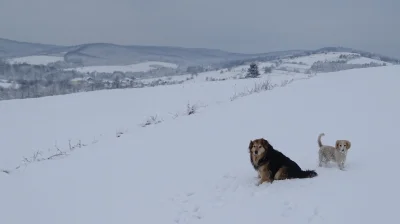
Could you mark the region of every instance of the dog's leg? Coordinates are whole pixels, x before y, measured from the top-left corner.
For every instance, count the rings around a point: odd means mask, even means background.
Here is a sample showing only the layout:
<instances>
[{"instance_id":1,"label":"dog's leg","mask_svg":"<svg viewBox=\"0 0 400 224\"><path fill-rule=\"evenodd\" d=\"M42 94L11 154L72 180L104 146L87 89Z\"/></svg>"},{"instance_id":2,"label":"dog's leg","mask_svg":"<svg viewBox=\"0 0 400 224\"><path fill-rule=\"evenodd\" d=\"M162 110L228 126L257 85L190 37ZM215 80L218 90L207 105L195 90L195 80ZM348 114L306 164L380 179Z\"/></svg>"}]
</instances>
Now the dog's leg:
<instances>
[{"instance_id":1,"label":"dog's leg","mask_svg":"<svg viewBox=\"0 0 400 224\"><path fill-rule=\"evenodd\" d=\"M341 154L337 156L336 159L338 166L340 170L344 170L344 166L346 158L344 155Z\"/></svg>"},{"instance_id":2,"label":"dog's leg","mask_svg":"<svg viewBox=\"0 0 400 224\"><path fill-rule=\"evenodd\" d=\"M328 162L328 160L325 156L321 155L319 162L319 166L322 167L322 166L326 167Z\"/></svg>"},{"instance_id":3,"label":"dog's leg","mask_svg":"<svg viewBox=\"0 0 400 224\"><path fill-rule=\"evenodd\" d=\"M320 150L319 153L319 167L322 167L323 163L325 163L323 154Z\"/></svg>"},{"instance_id":4,"label":"dog's leg","mask_svg":"<svg viewBox=\"0 0 400 224\"><path fill-rule=\"evenodd\" d=\"M273 180L283 180L291 178L288 175L288 168L284 166L278 170L273 177Z\"/></svg>"},{"instance_id":5,"label":"dog's leg","mask_svg":"<svg viewBox=\"0 0 400 224\"><path fill-rule=\"evenodd\" d=\"M269 178L265 178L261 177L261 178L257 184L257 186L258 186L264 183L265 182L272 183L272 182Z\"/></svg>"},{"instance_id":6,"label":"dog's leg","mask_svg":"<svg viewBox=\"0 0 400 224\"><path fill-rule=\"evenodd\" d=\"M322 167L322 162L323 158L321 154L319 154L319 167Z\"/></svg>"},{"instance_id":7,"label":"dog's leg","mask_svg":"<svg viewBox=\"0 0 400 224\"><path fill-rule=\"evenodd\" d=\"M263 171L258 173L261 175L261 178L257 184L257 186L258 186L264 183L265 182L267 182L272 183L273 181L273 179L269 176L271 176L270 172L266 171Z\"/></svg>"},{"instance_id":8,"label":"dog's leg","mask_svg":"<svg viewBox=\"0 0 400 224\"><path fill-rule=\"evenodd\" d=\"M339 169L343 171L344 171L344 161L342 161L338 163Z\"/></svg>"}]
</instances>

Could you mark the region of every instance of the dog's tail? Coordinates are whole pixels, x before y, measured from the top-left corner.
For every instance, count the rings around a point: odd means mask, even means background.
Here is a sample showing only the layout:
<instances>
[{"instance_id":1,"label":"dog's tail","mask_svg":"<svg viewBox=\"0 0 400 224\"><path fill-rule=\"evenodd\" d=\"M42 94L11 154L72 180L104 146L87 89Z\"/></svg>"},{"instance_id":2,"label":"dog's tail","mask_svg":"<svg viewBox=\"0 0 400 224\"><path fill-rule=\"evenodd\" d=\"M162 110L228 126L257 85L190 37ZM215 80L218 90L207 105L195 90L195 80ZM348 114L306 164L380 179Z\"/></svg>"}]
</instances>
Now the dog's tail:
<instances>
[{"instance_id":1,"label":"dog's tail","mask_svg":"<svg viewBox=\"0 0 400 224\"><path fill-rule=\"evenodd\" d=\"M297 178L303 179L304 178L313 178L319 175L314 171L316 170L305 170L303 171L303 170L298 173Z\"/></svg>"},{"instance_id":2,"label":"dog's tail","mask_svg":"<svg viewBox=\"0 0 400 224\"><path fill-rule=\"evenodd\" d=\"M322 147L323 145L321 141L321 137L325 135L326 134L322 133L318 136L318 143L319 147Z\"/></svg>"}]
</instances>

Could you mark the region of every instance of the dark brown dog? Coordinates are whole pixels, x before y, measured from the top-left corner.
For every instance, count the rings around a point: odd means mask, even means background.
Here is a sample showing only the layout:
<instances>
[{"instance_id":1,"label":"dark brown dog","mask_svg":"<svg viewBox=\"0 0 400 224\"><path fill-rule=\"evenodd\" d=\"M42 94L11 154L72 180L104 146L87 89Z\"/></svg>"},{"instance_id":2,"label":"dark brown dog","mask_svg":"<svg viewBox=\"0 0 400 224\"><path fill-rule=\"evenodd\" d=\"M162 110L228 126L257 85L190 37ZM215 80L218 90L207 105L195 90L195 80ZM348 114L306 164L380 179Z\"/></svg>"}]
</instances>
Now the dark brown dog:
<instances>
[{"instance_id":1,"label":"dark brown dog","mask_svg":"<svg viewBox=\"0 0 400 224\"><path fill-rule=\"evenodd\" d=\"M249 150L251 162L255 170L257 170L259 175L260 180L257 186L265 182L269 182L271 183L275 180L279 180L299 178L312 178L317 176L317 173L313 170L307 170L303 171L298 165L297 163L293 161L278 150L274 149L272 145L270 145L268 141L262 138L250 141Z\"/></svg>"}]
</instances>

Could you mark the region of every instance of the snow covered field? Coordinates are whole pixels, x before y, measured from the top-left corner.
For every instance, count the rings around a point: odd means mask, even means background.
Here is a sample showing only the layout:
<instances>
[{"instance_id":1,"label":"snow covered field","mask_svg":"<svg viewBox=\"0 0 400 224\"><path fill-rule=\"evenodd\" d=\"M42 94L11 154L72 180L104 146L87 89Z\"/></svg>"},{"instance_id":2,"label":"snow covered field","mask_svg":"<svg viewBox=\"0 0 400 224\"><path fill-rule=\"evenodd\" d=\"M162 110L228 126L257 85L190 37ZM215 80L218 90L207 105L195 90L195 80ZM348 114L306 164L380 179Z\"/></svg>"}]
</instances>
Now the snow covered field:
<instances>
[{"instance_id":1,"label":"snow covered field","mask_svg":"<svg viewBox=\"0 0 400 224\"><path fill-rule=\"evenodd\" d=\"M165 121L173 120L175 116L186 112L187 104L197 105L201 111L206 107L229 102L231 97L254 87L255 83L269 81L280 85L283 80L291 80L293 76L264 76L260 79L230 80L219 82L195 82L185 83L181 85L161 86L150 88L110 90L82 93L43 98L5 101L0 101L0 122L5 128L0 129L0 134L6 143L16 149L13 154L5 157L0 154L0 168L8 168L20 163L21 157L30 155L39 150L54 149L54 145L63 148L69 147L69 140L75 143L81 140L84 144L99 140L103 136L115 135L117 131L135 129L153 115ZM24 136L24 141L20 141L20 136ZM296 78L301 79L306 76L299 76ZM36 131L39 126L41 131Z\"/></svg>"},{"instance_id":2,"label":"snow covered field","mask_svg":"<svg viewBox=\"0 0 400 224\"><path fill-rule=\"evenodd\" d=\"M145 72L149 71L158 67L167 67L176 69L177 65L175 64L162 62L158 62L148 61L150 62L146 62L129 65L103 66L87 66L74 69L65 69L68 70L74 70L85 73L98 72L103 72L112 73L116 71L123 72Z\"/></svg>"},{"instance_id":3,"label":"snow covered field","mask_svg":"<svg viewBox=\"0 0 400 224\"><path fill-rule=\"evenodd\" d=\"M322 53L310 55L308 56L298 57L294 59L286 60L289 62L304 63L308 65L312 65L314 63L318 61L335 61L339 59L339 57L341 54L346 55L354 55L356 54L345 52L329 52L327 53Z\"/></svg>"},{"instance_id":4,"label":"snow covered field","mask_svg":"<svg viewBox=\"0 0 400 224\"><path fill-rule=\"evenodd\" d=\"M62 61L65 59L62 57L57 56L39 55L33 55L35 56L30 56L14 58L8 60L9 62L14 64L19 63L24 63L36 65L44 65L55 62Z\"/></svg>"},{"instance_id":5,"label":"snow covered field","mask_svg":"<svg viewBox=\"0 0 400 224\"><path fill-rule=\"evenodd\" d=\"M262 222L285 223L390 223L397 219L396 207L400 197L397 192L400 186L396 176L400 145L396 137L400 130L400 108L397 102L400 65L320 74L309 79L299 79L284 87L253 94L230 101L234 92L253 87L256 80L230 80L219 82L193 82L182 85L162 86L151 88L102 91L41 98L0 102L0 118L2 142L0 153L0 168L9 169L18 165L23 156L29 157L39 150L44 157L66 150L71 154L64 158L31 163L9 174L0 173L1 192L0 223L41 223L45 224L100 223L179 223L236 224ZM272 145L294 160L304 169L316 169L319 176L312 179L278 181L256 187L256 173L251 166L247 147L250 140L261 137L268 139ZM317 135L322 132L326 133L322 143L333 145L336 139L348 139L353 143L348 156L346 171L340 171L333 165L329 168L317 168ZM156 114L164 120L160 123L143 127L139 125L147 118ZM189 116L185 115L187 102L203 106L197 112ZM68 151L69 138L74 146L79 139L88 146ZM271 77L272 82L280 83L286 76ZM118 139L115 132L119 130L124 132ZM54 150L55 141L60 151ZM266 81L267 77L263 77L258 82Z\"/></svg>"},{"instance_id":6,"label":"snow covered field","mask_svg":"<svg viewBox=\"0 0 400 224\"><path fill-rule=\"evenodd\" d=\"M359 58L353 59L348 62L348 64L363 64L372 63L370 62L375 63L382 64L384 63L388 65L391 65L391 63L383 62L379 60L369 58L361 57Z\"/></svg>"},{"instance_id":7,"label":"snow covered field","mask_svg":"<svg viewBox=\"0 0 400 224\"><path fill-rule=\"evenodd\" d=\"M276 66L276 61L258 62L258 67L261 74L264 74L264 68L274 66L273 70L271 74L269 74L270 77L274 76L283 77L287 78L291 76L295 77L306 76L306 72L312 65L314 63L318 61L330 61L345 60L340 58L341 55L352 56L355 58L347 60L347 64L367 64L373 62L379 64L385 64L388 66L393 65L390 63L370 58L362 57L358 54L351 53L345 52L328 52L326 53L314 54L307 56L298 57L291 59L284 59ZM194 80L190 80L189 82L193 82L204 81L208 79L224 80L229 79L234 79L242 77L246 74L249 65L243 65L228 69L222 69L215 71L211 71L200 73L196 76ZM173 77L173 80L184 80L191 75L185 75L183 76L177 76ZM143 82L148 82L161 78L153 78L151 79L144 79ZM172 77L162 77L163 80L170 79Z\"/></svg>"},{"instance_id":8,"label":"snow covered field","mask_svg":"<svg viewBox=\"0 0 400 224\"><path fill-rule=\"evenodd\" d=\"M308 68L314 63L318 61L331 61L344 60L344 59L339 57L342 55L349 56L353 56L354 58L353 59L349 59L347 63L350 64L367 64L372 62L380 64L384 63L388 65L392 65L391 63L385 62L379 60L363 57L358 54L354 53L342 52L328 52L326 53L314 54L307 56L299 57L292 59L287 59L283 60L283 64L290 67L299 68ZM296 63L297 64L292 64L292 63Z\"/></svg>"},{"instance_id":9,"label":"snow covered field","mask_svg":"<svg viewBox=\"0 0 400 224\"><path fill-rule=\"evenodd\" d=\"M12 83L8 83L7 80L2 81L4 80L0 80L0 87L5 88L10 88L12 85Z\"/></svg>"}]
</instances>

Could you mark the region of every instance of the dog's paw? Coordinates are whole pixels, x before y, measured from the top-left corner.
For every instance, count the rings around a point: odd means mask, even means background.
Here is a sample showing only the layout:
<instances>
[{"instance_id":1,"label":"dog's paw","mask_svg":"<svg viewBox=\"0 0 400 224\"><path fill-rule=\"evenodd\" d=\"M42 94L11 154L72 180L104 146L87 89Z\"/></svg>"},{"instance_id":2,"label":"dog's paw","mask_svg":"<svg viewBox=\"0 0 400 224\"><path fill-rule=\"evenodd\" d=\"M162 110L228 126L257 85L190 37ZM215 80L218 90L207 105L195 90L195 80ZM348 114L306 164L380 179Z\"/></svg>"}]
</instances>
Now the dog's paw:
<instances>
[{"instance_id":1,"label":"dog's paw","mask_svg":"<svg viewBox=\"0 0 400 224\"><path fill-rule=\"evenodd\" d=\"M339 166L339 169L342 171L346 171L346 168L343 166Z\"/></svg>"},{"instance_id":2,"label":"dog's paw","mask_svg":"<svg viewBox=\"0 0 400 224\"><path fill-rule=\"evenodd\" d=\"M256 185L257 186L263 185L263 184L267 183L272 184L272 182L268 181L261 181L261 180L257 182Z\"/></svg>"},{"instance_id":3,"label":"dog's paw","mask_svg":"<svg viewBox=\"0 0 400 224\"><path fill-rule=\"evenodd\" d=\"M263 182L259 181L254 185L259 186L263 184Z\"/></svg>"}]
</instances>

